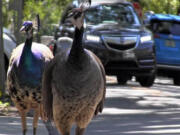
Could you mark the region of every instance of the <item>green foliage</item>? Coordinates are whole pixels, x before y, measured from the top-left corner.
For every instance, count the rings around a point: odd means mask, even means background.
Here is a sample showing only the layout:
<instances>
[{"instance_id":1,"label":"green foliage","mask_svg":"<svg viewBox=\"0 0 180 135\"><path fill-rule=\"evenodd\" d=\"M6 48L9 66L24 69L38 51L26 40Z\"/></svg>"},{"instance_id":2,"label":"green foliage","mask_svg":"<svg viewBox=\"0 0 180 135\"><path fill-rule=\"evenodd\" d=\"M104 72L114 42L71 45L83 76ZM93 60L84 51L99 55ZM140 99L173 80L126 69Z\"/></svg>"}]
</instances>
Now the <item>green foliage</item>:
<instances>
[{"instance_id":1,"label":"green foliage","mask_svg":"<svg viewBox=\"0 0 180 135\"><path fill-rule=\"evenodd\" d=\"M1 101L0 102L0 106L3 107L8 107L10 104L8 102L4 103Z\"/></svg>"},{"instance_id":2,"label":"green foliage","mask_svg":"<svg viewBox=\"0 0 180 135\"><path fill-rule=\"evenodd\" d=\"M11 105L7 102L3 103L4 102L0 101L0 109L4 109L9 107Z\"/></svg>"},{"instance_id":3,"label":"green foliage","mask_svg":"<svg viewBox=\"0 0 180 135\"><path fill-rule=\"evenodd\" d=\"M24 18L23 20L32 20L35 18L36 14L39 14L40 15L41 23L42 23L41 28L41 34L45 35L46 34L51 35L53 30L54 30L52 25L50 24L55 24L59 23L60 18L63 11L67 4L73 0L22 0L24 1L24 5L22 5L24 10L23 12ZM139 0L143 9L143 12L149 11L150 10L155 12L156 13L166 13L177 14L177 10L180 6L180 0ZM15 11L11 9L14 9L13 2L14 1L16 2L17 0L2 0L3 4L3 23L6 27L13 22L13 15L15 15ZM130 0L128 1L132 1L134 0Z\"/></svg>"},{"instance_id":4,"label":"green foliage","mask_svg":"<svg viewBox=\"0 0 180 135\"><path fill-rule=\"evenodd\" d=\"M3 7L2 5L3 19L3 24L6 28L12 21L12 17L13 11L11 10L9 10L9 2L11 1L3 0L2 1L2 3Z\"/></svg>"},{"instance_id":5,"label":"green foliage","mask_svg":"<svg viewBox=\"0 0 180 135\"><path fill-rule=\"evenodd\" d=\"M150 10L155 12L156 13L164 13L177 14L177 9L178 9L180 5L180 1L178 0L140 0L140 2L142 6L144 12L149 11L150 11Z\"/></svg>"},{"instance_id":6,"label":"green foliage","mask_svg":"<svg viewBox=\"0 0 180 135\"><path fill-rule=\"evenodd\" d=\"M52 32L53 28L52 28L51 24L58 23L60 19L62 11L63 11L65 7L70 1L71 0L65 0L61 1L57 0L46 0L42 1L32 0L27 0L26 2L25 0L24 13L24 20L33 20L35 18L36 14L38 14L40 15L41 25L41 34L46 35L52 34Z\"/></svg>"},{"instance_id":7,"label":"green foliage","mask_svg":"<svg viewBox=\"0 0 180 135\"><path fill-rule=\"evenodd\" d=\"M0 101L0 113L4 115L6 115L9 111L10 104L7 102L4 103Z\"/></svg>"}]
</instances>

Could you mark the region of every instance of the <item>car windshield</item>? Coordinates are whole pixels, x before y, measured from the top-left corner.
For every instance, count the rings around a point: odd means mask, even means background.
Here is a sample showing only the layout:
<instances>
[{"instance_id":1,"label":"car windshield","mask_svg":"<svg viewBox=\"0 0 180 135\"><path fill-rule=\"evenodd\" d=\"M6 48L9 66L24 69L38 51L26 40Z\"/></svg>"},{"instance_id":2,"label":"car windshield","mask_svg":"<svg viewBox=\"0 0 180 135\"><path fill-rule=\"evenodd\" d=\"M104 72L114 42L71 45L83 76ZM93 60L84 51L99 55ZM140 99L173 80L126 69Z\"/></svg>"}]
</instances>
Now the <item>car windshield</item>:
<instances>
[{"instance_id":1,"label":"car windshield","mask_svg":"<svg viewBox=\"0 0 180 135\"><path fill-rule=\"evenodd\" d=\"M176 35L180 36L180 30L179 32L180 27L180 23L172 22L155 22L157 23L153 23L152 29L154 33L155 32L163 34L169 34Z\"/></svg>"},{"instance_id":2,"label":"car windshield","mask_svg":"<svg viewBox=\"0 0 180 135\"><path fill-rule=\"evenodd\" d=\"M112 24L123 25L140 26L140 22L136 14L131 6L129 5L117 4L117 3L115 4L105 4L99 5L95 7L93 7L86 11L86 17L85 15L87 25L94 25L112 23Z\"/></svg>"}]
</instances>

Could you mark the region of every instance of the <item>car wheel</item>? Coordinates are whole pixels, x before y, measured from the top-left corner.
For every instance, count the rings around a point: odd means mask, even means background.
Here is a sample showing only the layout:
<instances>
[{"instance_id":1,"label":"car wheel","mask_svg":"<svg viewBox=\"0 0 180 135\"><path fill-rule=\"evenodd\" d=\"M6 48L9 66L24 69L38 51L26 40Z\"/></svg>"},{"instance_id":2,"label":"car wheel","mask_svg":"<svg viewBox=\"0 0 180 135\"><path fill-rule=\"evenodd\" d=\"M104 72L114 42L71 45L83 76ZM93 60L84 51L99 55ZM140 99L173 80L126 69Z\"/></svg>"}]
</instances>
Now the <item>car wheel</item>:
<instances>
[{"instance_id":1,"label":"car wheel","mask_svg":"<svg viewBox=\"0 0 180 135\"><path fill-rule=\"evenodd\" d=\"M180 77L178 76L174 77L173 78L174 85L180 86Z\"/></svg>"},{"instance_id":2,"label":"car wheel","mask_svg":"<svg viewBox=\"0 0 180 135\"><path fill-rule=\"evenodd\" d=\"M125 85L129 79L130 79L132 78L125 75L118 75L117 78L118 84L121 85Z\"/></svg>"},{"instance_id":3,"label":"car wheel","mask_svg":"<svg viewBox=\"0 0 180 135\"><path fill-rule=\"evenodd\" d=\"M151 75L149 76L140 76L136 77L136 79L140 84L141 86L146 87L151 87L153 84L155 79L155 75Z\"/></svg>"}]
</instances>

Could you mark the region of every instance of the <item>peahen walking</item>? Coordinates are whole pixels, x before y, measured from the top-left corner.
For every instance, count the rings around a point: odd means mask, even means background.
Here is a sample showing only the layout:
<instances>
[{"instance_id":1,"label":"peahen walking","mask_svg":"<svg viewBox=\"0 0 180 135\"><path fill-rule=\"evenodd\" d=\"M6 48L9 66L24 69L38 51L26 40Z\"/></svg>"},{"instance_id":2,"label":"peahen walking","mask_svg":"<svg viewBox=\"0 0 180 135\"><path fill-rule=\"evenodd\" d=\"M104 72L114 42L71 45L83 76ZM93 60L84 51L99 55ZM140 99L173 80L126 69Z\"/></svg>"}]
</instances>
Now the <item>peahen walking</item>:
<instances>
[{"instance_id":1,"label":"peahen walking","mask_svg":"<svg viewBox=\"0 0 180 135\"><path fill-rule=\"evenodd\" d=\"M11 56L7 75L7 88L10 96L15 105L19 112L21 117L22 129L23 135L26 135L27 126L26 125L26 115L29 110L32 109L34 110L33 129L33 135L36 135L36 131L38 123L38 119L41 112L41 102L42 98L41 93L41 86L42 74L44 70L44 66L54 57L49 49L49 48L42 44L37 43L33 42L33 28L34 30L33 23L30 21L25 21L20 31L22 32L25 31L27 37L25 42L14 49ZM49 131L49 135L55 134L57 135L57 131L53 130L53 128L50 121L49 121L45 123L46 126Z\"/></svg>"},{"instance_id":2,"label":"peahen walking","mask_svg":"<svg viewBox=\"0 0 180 135\"><path fill-rule=\"evenodd\" d=\"M98 115L98 112L102 112L105 96L106 89L105 86L106 81L104 68L100 61L93 53L88 50L84 49L82 42L84 27L83 29L84 12L84 8L82 4L81 7L73 10L71 14L69 19L75 26L75 33L71 49L63 51L56 55L52 61L46 66L45 71L43 75L42 90L43 98L43 102L45 109L45 113L48 119L54 119L55 124L59 132L63 135L70 135L70 131L73 124L76 124L76 135L83 135L86 128L92 119L94 115Z\"/></svg>"}]
</instances>

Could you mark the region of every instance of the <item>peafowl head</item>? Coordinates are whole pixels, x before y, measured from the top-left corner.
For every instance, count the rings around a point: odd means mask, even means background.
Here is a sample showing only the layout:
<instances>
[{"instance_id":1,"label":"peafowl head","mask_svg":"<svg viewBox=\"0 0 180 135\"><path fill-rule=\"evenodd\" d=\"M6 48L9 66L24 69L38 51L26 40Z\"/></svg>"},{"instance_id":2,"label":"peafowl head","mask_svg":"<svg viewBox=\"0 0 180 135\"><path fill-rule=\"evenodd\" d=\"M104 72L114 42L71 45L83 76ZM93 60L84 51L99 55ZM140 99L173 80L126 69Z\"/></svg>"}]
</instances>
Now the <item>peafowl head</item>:
<instances>
[{"instance_id":1,"label":"peafowl head","mask_svg":"<svg viewBox=\"0 0 180 135\"><path fill-rule=\"evenodd\" d=\"M32 37L33 37L33 25L32 21L25 21L22 26L20 30L20 32L25 32L27 36L28 39Z\"/></svg>"},{"instance_id":2,"label":"peafowl head","mask_svg":"<svg viewBox=\"0 0 180 135\"><path fill-rule=\"evenodd\" d=\"M80 4L79 8L76 8L72 9L68 16L68 20L75 26L79 29L81 29L83 27L84 21L84 13L87 8L91 5L91 0L88 0L88 2L86 1Z\"/></svg>"},{"instance_id":3,"label":"peafowl head","mask_svg":"<svg viewBox=\"0 0 180 135\"><path fill-rule=\"evenodd\" d=\"M68 20L75 26L79 29L81 29L83 27L84 21L84 14L81 8L76 8L75 10L74 8L68 16Z\"/></svg>"}]
</instances>

